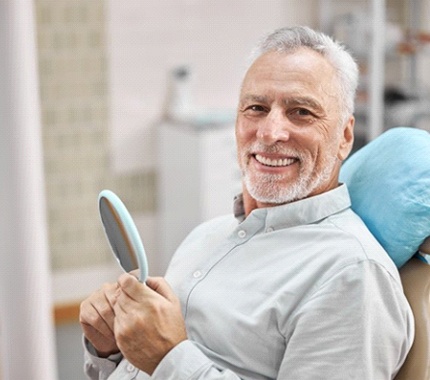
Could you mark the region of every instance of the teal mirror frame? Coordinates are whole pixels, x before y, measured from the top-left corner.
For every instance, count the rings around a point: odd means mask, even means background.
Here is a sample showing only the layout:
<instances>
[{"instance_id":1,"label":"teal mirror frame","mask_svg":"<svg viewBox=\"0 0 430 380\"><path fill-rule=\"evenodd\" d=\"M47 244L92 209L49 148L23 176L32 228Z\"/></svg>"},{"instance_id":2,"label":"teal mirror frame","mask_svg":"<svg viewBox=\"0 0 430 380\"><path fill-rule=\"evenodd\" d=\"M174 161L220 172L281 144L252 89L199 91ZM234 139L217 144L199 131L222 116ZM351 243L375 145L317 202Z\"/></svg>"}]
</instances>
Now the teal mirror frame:
<instances>
[{"instance_id":1,"label":"teal mirror frame","mask_svg":"<svg viewBox=\"0 0 430 380\"><path fill-rule=\"evenodd\" d=\"M126 207L119 197L113 192L109 190L102 190L99 195L98 200L100 216L106 236L110 244L113 253L120 266L127 272L136 269L140 269L139 281L145 282L148 275L148 266L146 254L143 244L136 226L131 216Z\"/></svg>"}]
</instances>

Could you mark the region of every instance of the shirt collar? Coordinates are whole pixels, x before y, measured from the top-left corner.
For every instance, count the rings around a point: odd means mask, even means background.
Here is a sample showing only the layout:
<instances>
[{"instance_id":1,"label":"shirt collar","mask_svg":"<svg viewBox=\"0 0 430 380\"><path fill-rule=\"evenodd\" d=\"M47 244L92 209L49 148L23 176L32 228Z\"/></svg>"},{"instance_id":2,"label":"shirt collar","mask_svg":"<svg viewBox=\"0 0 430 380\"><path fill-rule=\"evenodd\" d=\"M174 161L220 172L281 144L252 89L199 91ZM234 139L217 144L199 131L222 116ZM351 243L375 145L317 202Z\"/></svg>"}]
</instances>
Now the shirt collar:
<instances>
[{"instance_id":1,"label":"shirt collar","mask_svg":"<svg viewBox=\"0 0 430 380\"><path fill-rule=\"evenodd\" d=\"M282 205L266 208L257 209L253 210L249 216L257 217L259 219L265 219L265 223L267 227L280 228L285 228L317 222L324 219L329 216L350 208L351 204L348 190L346 184L342 184L336 188L321 194L294 202ZM234 215L240 223L245 220L243 200L242 194L235 197L234 206Z\"/></svg>"}]
</instances>

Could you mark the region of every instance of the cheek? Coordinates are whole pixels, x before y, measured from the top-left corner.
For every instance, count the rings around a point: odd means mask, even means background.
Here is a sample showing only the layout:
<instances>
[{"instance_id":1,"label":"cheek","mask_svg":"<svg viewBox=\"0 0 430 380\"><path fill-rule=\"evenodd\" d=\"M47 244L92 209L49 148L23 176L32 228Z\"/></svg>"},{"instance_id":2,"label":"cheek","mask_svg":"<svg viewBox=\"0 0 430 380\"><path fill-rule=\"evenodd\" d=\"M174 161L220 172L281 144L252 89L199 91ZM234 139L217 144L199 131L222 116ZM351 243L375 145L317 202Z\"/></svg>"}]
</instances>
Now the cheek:
<instances>
[{"instance_id":1,"label":"cheek","mask_svg":"<svg viewBox=\"0 0 430 380\"><path fill-rule=\"evenodd\" d=\"M336 159L338 150L337 147L337 140L334 135L330 140L326 140L322 142L318 145L318 149L315 151L314 162L314 166L317 172L321 172L326 170L327 166L331 166L331 165Z\"/></svg>"},{"instance_id":2,"label":"cheek","mask_svg":"<svg viewBox=\"0 0 430 380\"><path fill-rule=\"evenodd\" d=\"M333 155L333 148L332 150L333 142L328 140L321 136L316 139L314 134L313 138L309 138L307 141L306 147L302 146L302 152L304 156L303 168L302 169L306 172L310 172L321 171L324 167L326 165L328 156Z\"/></svg>"},{"instance_id":3,"label":"cheek","mask_svg":"<svg viewBox=\"0 0 430 380\"><path fill-rule=\"evenodd\" d=\"M247 127L239 117L236 122L235 132L236 136L236 141L237 139L238 145L243 143L242 142L247 140L250 133L250 129L252 128L247 128Z\"/></svg>"},{"instance_id":4,"label":"cheek","mask_svg":"<svg viewBox=\"0 0 430 380\"><path fill-rule=\"evenodd\" d=\"M246 128L245 126L238 122L236 126L236 130L235 134L236 136L236 143L238 155L239 159L240 159L242 155L246 152L248 148L253 142L255 133L252 132L251 128Z\"/></svg>"}]
</instances>

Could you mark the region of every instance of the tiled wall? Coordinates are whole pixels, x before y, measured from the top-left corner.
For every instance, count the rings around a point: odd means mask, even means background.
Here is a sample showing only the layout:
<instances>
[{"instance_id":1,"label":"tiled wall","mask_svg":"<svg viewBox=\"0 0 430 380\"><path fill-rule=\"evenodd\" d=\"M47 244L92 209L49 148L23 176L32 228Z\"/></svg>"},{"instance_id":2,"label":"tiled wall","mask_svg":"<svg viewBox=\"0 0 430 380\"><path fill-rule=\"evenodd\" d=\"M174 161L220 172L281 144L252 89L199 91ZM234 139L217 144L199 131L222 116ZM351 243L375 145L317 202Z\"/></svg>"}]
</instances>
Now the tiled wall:
<instances>
[{"instance_id":1,"label":"tiled wall","mask_svg":"<svg viewBox=\"0 0 430 380\"><path fill-rule=\"evenodd\" d=\"M110 188L120 193L131 211L152 211L154 207L153 172L135 172L117 177L110 172L109 132L104 1L90 0L35 0L37 19L37 34L39 57L40 91L42 114L43 136L51 261L53 270L101 264L112 259L98 216L97 197L101 189Z\"/></svg>"}]
</instances>

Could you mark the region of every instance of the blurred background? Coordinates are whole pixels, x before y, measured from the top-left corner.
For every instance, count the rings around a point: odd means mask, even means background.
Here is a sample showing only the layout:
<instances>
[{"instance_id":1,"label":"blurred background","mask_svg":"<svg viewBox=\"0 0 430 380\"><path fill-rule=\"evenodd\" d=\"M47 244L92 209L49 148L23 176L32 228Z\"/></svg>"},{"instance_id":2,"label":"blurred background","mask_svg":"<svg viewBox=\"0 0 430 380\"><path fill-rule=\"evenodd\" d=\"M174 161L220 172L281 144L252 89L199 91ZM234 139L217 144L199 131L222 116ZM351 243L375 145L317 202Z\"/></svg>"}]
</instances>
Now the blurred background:
<instances>
[{"instance_id":1,"label":"blurred background","mask_svg":"<svg viewBox=\"0 0 430 380\"><path fill-rule=\"evenodd\" d=\"M357 101L356 149L389 128L404 125L430 130L430 2L426 0L389 0L385 1L357 0L123 0L33 0L41 124L49 265L54 315L58 379L83 379L82 369L83 363L78 315L80 301L106 281L115 281L120 272L107 244L98 214L97 201L98 193L105 188L115 191L123 200L136 222L147 252L150 275L162 275L173 251L190 229L203 220L230 211L232 196L240 191L240 175L235 162L234 115L240 83L247 63L246 59L255 43L262 35L282 26L307 25L329 33L345 43L359 62L361 78Z\"/></svg>"}]
</instances>

